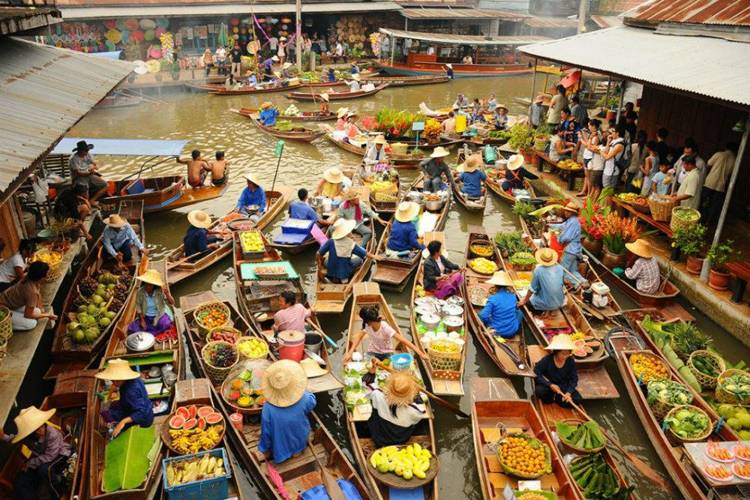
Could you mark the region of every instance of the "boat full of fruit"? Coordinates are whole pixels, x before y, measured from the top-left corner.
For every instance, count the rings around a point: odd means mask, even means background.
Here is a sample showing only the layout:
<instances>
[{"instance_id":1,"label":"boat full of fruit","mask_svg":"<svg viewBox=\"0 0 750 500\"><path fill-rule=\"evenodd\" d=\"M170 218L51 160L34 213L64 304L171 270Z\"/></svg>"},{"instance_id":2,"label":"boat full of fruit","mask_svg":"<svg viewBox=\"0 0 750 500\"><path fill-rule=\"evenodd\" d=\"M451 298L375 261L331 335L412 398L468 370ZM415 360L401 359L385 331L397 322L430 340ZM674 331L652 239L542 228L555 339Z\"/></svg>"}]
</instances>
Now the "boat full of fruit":
<instances>
[{"instance_id":1,"label":"boat full of fruit","mask_svg":"<svg viewBox=\"0 0 750 500\"><path fill-rule=\"evenodd\" d=\"M223 415L210 406L189 405L178 407L170 417L167 422L168 429L167 434L168 438L165 442L169 448L180 454L195 453L216 448L223 438L225 430L225 425Z\"/></svg>"}]
</instances>

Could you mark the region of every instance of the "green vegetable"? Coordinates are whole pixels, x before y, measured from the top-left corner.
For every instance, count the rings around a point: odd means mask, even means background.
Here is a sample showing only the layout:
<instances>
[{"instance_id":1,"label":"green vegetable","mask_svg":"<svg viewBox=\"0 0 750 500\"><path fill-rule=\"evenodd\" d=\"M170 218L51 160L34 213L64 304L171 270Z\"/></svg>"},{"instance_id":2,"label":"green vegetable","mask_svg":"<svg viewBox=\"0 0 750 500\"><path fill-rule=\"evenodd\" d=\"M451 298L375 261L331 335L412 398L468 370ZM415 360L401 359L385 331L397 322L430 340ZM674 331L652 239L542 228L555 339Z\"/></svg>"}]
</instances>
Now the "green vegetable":
<instances>
[{"instance_id":1,"label":"green vegetable","mask_svg":"<svg viewBox=\"0 0 750 500\"><path fill-rule=\"evenodd\" d=\"M632 487L622 488L616 475L612 468L608 465L600 453L596 453L574 459L570 464L569 469L573 477L583 492L584 496L587 500L624 500L628 498L633 489Z\"/></svg>"},{"instance_id":2,"label":"green vegetable","mask_svg":"<svg viewBox=\"0 0 750 500\"><path fill-rule=\"evenodd\" d=\"M737 374L724 378L721 383L721 387L725 390L735 395L738 399L743 400L750 398L750 376L743 374Z\"/></svg>"},{"instance_id":3,"label":"green vegetable","mask_svg":"<svg viewBox=\"0 0 750 500\"><path fill-rule=\"evenodd\" d=\"M532 266L536 264L536 260L532 253L526 252L517 252L510 257L510 263L515 266L520 266L524 267L528 266Z\"/></svg>"},{"instance_id":4,"label":"green vegetable","mask_svg":"<svg viewBox=\"0 0 750 500\"><path fill-rule=\"evenodd\" d=\"M594 449L599 448L604 445L606 440L598 424L593 421L588 421L580 425L570 425L560 421L555 423L558 434L563 442L580 449Z\"/></svg>"},{"instance_id":5,"label":"green vegetable","mask_svg":"<svg viewBox=\"0 0 750 500\"><path fill-rule=\"evenodd\" d=\"M518 150L527 149L531 147L534 141L534 129L526 123L518 123L509 128L510 136L508 141L508 145L513 148Z\"/></svg>"},{"instance_id":6,"label":"green vegetable","mask_svg":"<svg viewBox=\"0 0 750 500\"><path fill-rule=\"evenodd\" d=\"M103 490L108 493L120 490L127 490L136 488L144 482L152 462L155 457L159 442L154 426L144 428L136 425L130 427L105 446L105 461L103 477Z\"/></svg>"},{"instance_id":7,"label":"green vegetable","mask_svg":"<svg viewBox=\"0 0 750 500\"><path fill-rule=\"evenodd\" d=\"M513 231L511 232L498 232L495 236L495 242L498 248L504 256L512 255L518 252L528 251L528 247L526 243L523 239L521 231Z\"/></svg>"},{"instance_id":8,"label":"green vegetable","mask_svg":"<svg viewBox=\"0 0 750 500\"><path fill-rule=\"evenodd\" d=\"M527 218L535 209L534 205L526 202L518 201L513 205L513 213L522 217Z\"/></svg>"},{"instance_id":9,"label":"green vegetable","mask_svg":"<svg viewBox=\"0 0 750 500\"><path fill-rule=\"evenodd\" d=\"M687 387L682 384L665 379L651 381L647 386L647 400L650 405L657 401L668 404L675 405L686 405L692 403L693 399L693 395Z\"/></svg>"},{"instance_id":10,"label":"green vegetable","mask_svg":"<svg viewBox=\"0 0 750 500\"><path fill-rule=\"evenodd\" d=\"M708 429L711 423L708 417L702 412L692 408L686 407L667 417L664 421L676 435L684 439L692 439L702 436Z\"/></svg>"},{"instance_id":11,"label":"green vegetable","mask_svg":"<svg viewBox=\"0 0 750 500\"><path fill-rule=\"evenodd\" d=\"M681 321L668 324L663 329L671 334L673 347L678 354L686 357L696 350L703 350L711 344L712 340L710 337L704 334L692 323Z\"/></svg>"}]
</instances>

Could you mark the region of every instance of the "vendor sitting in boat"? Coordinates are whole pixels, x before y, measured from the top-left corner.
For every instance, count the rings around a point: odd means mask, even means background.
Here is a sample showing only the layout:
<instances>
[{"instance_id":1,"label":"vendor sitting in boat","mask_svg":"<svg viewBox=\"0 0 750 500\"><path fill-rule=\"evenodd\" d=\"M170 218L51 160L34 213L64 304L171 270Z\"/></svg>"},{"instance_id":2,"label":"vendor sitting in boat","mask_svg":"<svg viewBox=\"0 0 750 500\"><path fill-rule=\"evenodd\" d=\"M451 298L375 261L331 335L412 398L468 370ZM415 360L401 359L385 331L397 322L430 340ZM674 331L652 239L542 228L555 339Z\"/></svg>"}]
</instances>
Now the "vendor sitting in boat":
<instances>
[{"instance_id":1,"label":"vendor sitting in boat","mask_svg":"<svg viewBox=\"0 0 750 500\"><path fill-rule=\"evenodd\" d=\"M386 247L386 256L393 258L408 255L415 250L421 251L425 248L423 244L418 241L418 235L415 223L413 222L419 214L420 208L415 202L404 201L399 204L395 213L394 218Z\"/></svg>"},{"instance_id":2,"label":"vendor sitting in boat","mask_svg":"<svg viewBox=\"0 0 750 500\"><path fill-rule=\"evenodd\" d=\"M441 190L443 182L443 175L451 184L455 183L450 169L444 159L450 155L449 151L441 146L439 146L434 149L429 158L421 162L420 166L425 175L424 186L425 191L432 192L437 192Z\"/></svg>"},{"instance_id":3,"label":"vendor sitting in boat","mask_svg":"<svg viewBox=\"0 0 750 500\"><path fill-rule=\"evenodd\" d=\"M423 402L419 394L420 389L410 372L396 372L389 376L382 391L376 384L368 384L367 388L371 391L367 395L372 407L372 413L368 421L368 426L370 434L376 448L393 445L401 445L407 443L415 431L418 424L427 417L425 408L420 406Z\"/></svg>"},{"instance_id":4,"label":"vendor sitting in boat","mask_svg":"<svg viewBox=\"0 0 750 500\"><path fill-rule=\"evenodd\" d=\"M279 297L279 309L274 315L274 321L272 329L275 333L290 330L301 332L305 332L306 321L311 315L311 311L302 304L298 303L295 292L288 290L284 290Z\"/></svg>"},{"instance_id":5,"label":"vendor sitting in boat","mask_svg":"<svg viewBox=\"0 0 750 500\"><path fill-rule=\"evenodd\" d=\"M273 67L274 63L278 63L280 59L276 54L262 62L263 76L263 80L272 80L276 77L273 71Z\"/></svg>"},{"instance_id":6,"label":"vendor sitting in boat","mask_svg":"<svg viewBox=\"0 0 750 500\"><path fill-rule=\"evenodd\" d=\"M515 189L518 190L525 189L525 180L537 180L539 177L533 174L523 167L524 163L524 159L522 155L518 154L514 154L508 159L505 174L505 180L503 181L501 186L504 191L511 192Z\"/></svg>"},{"instance_id":7,"label":"vendor sitting in boat","mask_svg":"<svg viewBox=\"0 0 750 500\"><path fill-rule=\"evenodd\" d=\"M261 385L266 400L261 413L261 429L258 444L258 450L264 457L266 464L270 461L279 464L303 452L308 445L308 441L311 430L309 415L316 406L316 397L306 389L308 380L303 368L299 363L289 360L281 360L273 363L264 372Z\"/></svg>"},{"instance_id":8,"label":"vendor sitting in boat","mask_svg":"<svg viewBox=\"0 0 750 500\"><path fill-rule=\"evenodd\" d=\"M364 339L368 338L367 349L367 355L371 358L375 358L382 361L388 358L396 352L394 346L401 344L418 355L425 360L429 359L428 355L420 349L390 325L382 319L377 306L368 306L361 309L358 314L362 320L362 329L354 338L349 349L344 355L343 362L346 363L350 361L353 353L357 350Z\"/></svg>"},{"instance_id":9,"label":"vendor sitting in boat","mask_svg":"<svg viewBox=\"0 0 750 500\"><path fill-rule=\"evenodd\" d=\"M488 328L492 329L495 335L506 339L510 339L517 335L522 323L522 314L518 304L518 300L515 293L512 288L513 284L505 271L497 271L493 275L486 283L494 286L494 291L488 299L479 316L482 321Z\"/></svg>"},{"instance_id":10,"label":"vendor sitting in boat","mask_svg":"<svg viewBox=\"0 0 750 500\"><path fill-rule=\"evenodd\" d=\"M483 183L487 178L486 173L479 168L484 164L480 153L469 156L465 162L459 166L457 178L462 184L461 190L468 199L479 199L484 195L485 191Z\"/></svg>"},{"instance_id":11,"label":"vendor sitting in boat","mask_svg":"<svg viewBox=\"0 0 750 500\"><path fill-rule=\"evenodd\" d=\"M163 279L160 272L154 269L150 269L136 278L142 284L136 295L136 319L129 324L128 332L132 333L144 331L154 335L158 335L172 328L174 324L173 313L168 304L174 306L174 300L169 292L165 287Z\"/></svg>"},{"instance_id":12,"label":"vendor sitting in boat","mask_svg":"<svg viewBox=\"0 0 750 500\"><path fill-rule=\"evenodd\" d=\"M185 257L192 257L194 258L203 256L211 250L218 248L219 243L223 239L216 236L212 236L208 229L212 224L210 216L205 212L201 210L194 210L189 212L187 218L190 225L183 240Z\"/></svg>"},{"instance_id":13,"label":"vendor sitting in boat","mask_svg":"<svg viewBox=\"0 0 750 500\"><path fill-rule=\"evenodd\" d=\"M325 116L330 114L330 110L329 103L330 98L328 93L323 93L318 97L320 97L319 112L320 115Z\"/></svg>"},{"instance_id":14,"label":"vendor sitting in boat","mask_svg":"<svg viewBox=\"0 0 750 500\"><path fill-rule=\"evenodd\" d=\"M453 108L456 109L466 108L471 106L471 105L468 99L462 94L458 94L456 101L453 104Z\"/></svg>"},{"instance_id":15,"label":"vendor sitting in boat","mask_svg":"<svg viewBox=\"0 0 750 500\"><path fill-rule=\"evenodd\" d=\"M325 170L323 174L323 178L319 181L315 191L315 196L323 196L330 199L340 199L343 192L343 186L344 176L340 169L332 167Z\"/></svg>"},{"instance_id":16,"label":"vendor sitting in boat","mask_svg":"<svg viewBox=\"0 0 750 500\"><path fill-rule=\"evenodd\" d=\"M571 407L571 403L578 405L582 403L582 397L577 390L578 378L575 361L572 356L572 352L576 347L569 334L557 334L545 349L551 352L534 365L535 379L535 397L544 403L548 404L555 403L563 407Z\"/></svg>"},{"instance_id":17,"label":"vendor sitting in boat","mask_svg":"<svg viewBox=\"0 0 750 500\"><path fill-rule=\"evenodd\" d=\"M658 292L661 282L660 270L657 262L653 255L651 246L645 239L638 239L634 242L624 244L627 250L637 257L630 267L626 268L624 272L626 278L634 283L638 292L645 294L654 294Z\"/></svg>"},{"instance_id":18,"label":"vendor sitting in boat","mask_svg":"<svg viewBox=\"0 0 750 500\"><path fill-rule=\"evenodd\" d=\"M107 424L114 423L113 437L117 437L120 433L130 426L135 425L142 427L149 427L153 424L154 416L152 403L148 396L144 383L139 374L131 368L127 360L121 359L112 359L107 362L106 368L96 374L96 378L111 381L112 385L107 396L107 401L112 401L115 392L119 392L119 399L111 403L108 409L102 411L102 417Z\"/></svg>"},{"instance_id":19,"label":"vendor sitting in boat","mask_svg":"<svg viewBox=\"0 0 750 500\"><path fill-rule=\"evenodd\" d=\"M276 109L271 102L266 101L261 104L259 118L260 123L265 126L270 127L275 126L279 113L277 109Z\"/></svg>"},{"instance_id":20,"label":"vendor sitting in boat","mask_svg":"<svg viewBox=\"0 0 750 500\"><path fill-rule=\"evenodd\" d=\"M428 258L424 261L423 282L424 290L432 294L439 299L444 299L449 297L458 293L464 281L464 277L458 266L442 255L442 242L433 239L427 246L429 254Z\"/></svg>"},{"instance_id":21,"label":"vendor sitting in boat","mask_svg":"<svg viewBox=\"0 0 750 500\"><path fill-rule=\"evenodd\" d=\"M507 107L503 104L499 104L493 111L493 118L492 123L496 130L504 130L507 128L509 119L508 115L508 111Z\"/></svg>"},{"instance_id":22,"label":"vendor sitting in boat","mask_svg":"<svg viewBox=\"0 0 750 500\"><path fill-rule=\"evenodd\" d=\"M375 165L388 163L388 156L386 151L387 141L383 135L377 135L367 146L363 161L364 179L369 181L369 178L372 174L372 169Z\"/></svg>"},{"instance_id":23,"label":"vendor sitting in boat","mask_svg":"<svg viewBox=\"0 0 750 500\"><path fill-rule=\"evenodd\" d=\"M322 225L329 225L332 223L327 220L322 218L318 212L308 203L309 194L307 189L301 187L298 191L298 200L293 201L290 205L288 211L289 217L294 219L307 220L315 222Z\"/></svg>"},{"instance_id":24,"label":"vendor sitting in boat","mask_svg":"<svg viewBox=\"0 0 750 500\"><path fill-rule=\"evenodd\" d=\"M540 311L542 318L559 309L565 304L565 295L563 279L563 269L558 263L558 253L550 248L540 248L535 254L537 265L533 271L531 283L527 294L519 303L519 307L524 307L528 302L536 311Z\"/></svg>"},{"instance_id":25,"label":"vendor sitting in boat","mask_svg":"<svg viewBox=\"0 0 750 500\"><path fill-rule=\"evenodd\" d=\"M71 445L65 441L63 433L57 426L49 423L49 419L56 413L56 409L42 410L33 405L21 410L18 416L14 419L17 429L17 434L9 435L0 430L0 441L9 441L14 444L23 443L31 452L23 465L22 470L13 480L13 497L22 500L35 500L43 497L38 490L41 485L47 485L51 498L59 498L55 489L60 484L64 482L64 471L68 466L68 459L73 452Z\"/></svg>"},{"instance_id":26,"label":"vendor sitting in boat","mask_svg":"<svg viewBox=\"0 0 750 500\"><path fill-rule=\"evenodd\" d=\"M287 79L293 78L293 76L292 63L288 62L285 62L282 66L281 74L282 78Z\"/></svg>"},{"instance_id":27,"label":"vendor sitting in boat","mask_svg":"<svg viewBox=\"0 0 750 500\"><path fill-rule=\"evenodd\" d=\"M148 251L143 244L128 221L118 214L113 214L103 220L106 226L102 234L102 244L107 253L107 257L116 261L118 268L122 268L128 263L132 261L132 246L134 246L140 251L141 255L148 255Z\"/></svg>"},{"instance_id":28,"label":"vendor sitting in boat","mask_svg":"<svg viewBox=\"0 0 750 500\"><path fill-rule=\"evenodd\" d=\"M372 233L369 222L371 220L379 220L377 216L366 206L361 203L361 199L364 195L363 190L356 188L351 188L343 194L343 201L337 211L338 218L356 222L353 232L362 236L361 246L366 249L368 244L372 237Z\"/></svg>"},{"instance_id":29,"label":"vendor sitting in boat","mask_svg":"<svg viewBox=\"0 0 750 500\"><path fill-rule=\"evenodd\" d=\"M376 256L367 252L365 248L357 244L350 235L356 225L356 221L340 218L333 224L330 239L318 251L318 266L325 266L327 280L334 283L348 283L355 271L368 257L378 261ZM326 260L322 259L327 255Z\"/></svg>"},{"instance_id":30,"label":"vendor sitting in boat","mask_svg":"<svg viewBox=\"0 0 750 500\"><path fill-rule=\"evenodd\" d=\"M360 79L360 78L359 74L352 74L352 80L345 81L345 82L349 87L349 92L357 92L361 90Z\"/></svg>"},{"instance_id":31,"label":"vendor sitting in boat","mask_svg":"<svg viewBox=\"0 0 750 500\"><path fill-rule=\"evenodd\" d=\"M340 140L346 135L344 134L340 134L340 138L337 134L337 132L343 132L347 119L347 115L350 110L346 107L342 107L337 110L337 119L334 129L335 127L334 137Z\"/></svg>"},{"instance_id":32,"label":"vendor sitting in boat","mask_svg":"<svg viewBox=\"0 0 750 500\"><path fill-rule=\"evenodd\" d=\"M583 258L583 248L581 244L581 225L578 216L579 208L576 203L571 201L561 209L565 222L561 224L554 224L550 225L551 229L561 231L557 237L557 241L565 247L563 255L560 264L566 272L564 276L564 281L572 287L577 288L581 286L587 289L588 285L587 280L581 275L578 269L579 263Z\"/></svg>"},{"instance_id":33,"label":"vendor sitting in boat","mask_svg":"<svg viewBox=\"0 0 750 500\"><path fill-rule=\"evenodd\" d=\"M348 111L346 115L346 122L343 129L345 136L344 140L347 142L362 134L362 133L356 124L356 112L352 111Z\"/></svg>"},{"instance_id":34,"label":"vendor sitting in boat","mask_svg":"<svg viewBox=\"0 0 750 500\"><path fill-rule=\"evenodd\" d=\"M336 75L334 67L330 67L326 70L324 70L324 73L326 73L326 78L328 82L335 82L336 80Z\"/></svg>"},{"instance_id":35,"label":"vendor sitting in boat","mask_svg":"<svg viewBox=\"0 0 750 500\"><path fill-rule=\"evenodd\" d=\"M267 207L266 196L265 192L253 174L249 173L244 176L247 182L247 186L243 189L234 211L249 217L252 221L257 222L265 212Z\"/></svg>"}]
</instances>

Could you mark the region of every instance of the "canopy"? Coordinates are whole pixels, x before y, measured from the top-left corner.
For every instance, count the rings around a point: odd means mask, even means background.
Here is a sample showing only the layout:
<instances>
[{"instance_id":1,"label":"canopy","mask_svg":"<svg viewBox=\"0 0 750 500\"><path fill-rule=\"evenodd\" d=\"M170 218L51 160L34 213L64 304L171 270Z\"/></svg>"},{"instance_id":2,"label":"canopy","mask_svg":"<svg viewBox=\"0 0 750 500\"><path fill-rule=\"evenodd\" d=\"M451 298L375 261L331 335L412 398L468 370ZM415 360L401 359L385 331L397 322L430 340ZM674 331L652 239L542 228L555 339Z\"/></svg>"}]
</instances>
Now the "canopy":
<instances>
[{"instance_id":1,"label":"canopy","mask_svg":"<svg viewBox=\"0 0 750 500\"><path fill-rule=\"evenodd\" d=\"M79 138L63 138L54 149L51 154L66 155L71 155L78 141L85 140L87 143L95 145L92 153L101 155L118 156L179 156L187 143L187 140L152 140L130 139L101 139Z\"/></svg>"},{"instance_id":2,"label":"canopy","mask_svg":"<svg viewBox=\"0 0 750 500\"><path fill-rule=\"evenodd\" d=\"M548 37L534 36L498 36L494 37L484 36L460 35L435 33L429 33L381 28L378 30L383 34L397 38L401 38L424 41L442 44L453 45L501 46L504 45L521 45L550 40Z\"/></svg>"},{"instance_id":3,"label":"canopy","mask_svg":"<svg viewBox=\"0 0 750 500\"><path fill-rule=\"evenodd\" d=\"M115 60L120 60L121 50L115 50L117 51L99 52L90 53L90 55L103 58Z\"/></svg>"}]
</instances>

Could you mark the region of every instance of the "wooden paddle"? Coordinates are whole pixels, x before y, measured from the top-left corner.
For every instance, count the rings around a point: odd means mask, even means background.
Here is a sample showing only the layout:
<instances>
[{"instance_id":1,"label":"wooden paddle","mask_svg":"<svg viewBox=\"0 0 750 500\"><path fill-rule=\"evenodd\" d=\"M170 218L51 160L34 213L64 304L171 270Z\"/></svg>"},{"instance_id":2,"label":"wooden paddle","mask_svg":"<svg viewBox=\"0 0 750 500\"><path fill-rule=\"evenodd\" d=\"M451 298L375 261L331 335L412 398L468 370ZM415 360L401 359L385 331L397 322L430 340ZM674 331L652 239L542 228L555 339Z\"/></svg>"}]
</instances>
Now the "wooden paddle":
<instances>
[{"instance_id":1,"label":"wooden paddle","mask_svg":"<svg viewBox=\"0 0 750 500\"><path fill-rule=\"evenodd\" d=\"M309 439L308 445L315 460L320 468L323 484L331 500L346 500L346 496L337 482L331 475L329 471L322 465L313 447L312 439Z\"/></svg>"}]
</instances>

